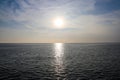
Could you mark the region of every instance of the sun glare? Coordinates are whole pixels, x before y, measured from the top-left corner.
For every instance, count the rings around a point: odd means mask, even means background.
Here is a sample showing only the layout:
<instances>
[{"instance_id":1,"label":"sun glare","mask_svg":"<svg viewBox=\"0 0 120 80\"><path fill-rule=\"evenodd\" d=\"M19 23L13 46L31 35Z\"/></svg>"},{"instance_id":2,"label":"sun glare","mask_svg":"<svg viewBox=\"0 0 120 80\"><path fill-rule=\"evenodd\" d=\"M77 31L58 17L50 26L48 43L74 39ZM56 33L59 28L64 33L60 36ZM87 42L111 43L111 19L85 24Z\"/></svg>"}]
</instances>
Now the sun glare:
<instances>
[{"instance_id":1,"label":"sun glare","mask_svg":"<svg viewBox=\"0 0 120 80\"><path fill-rule=\"evenodd\" d=\"M61 18L56 18L53 23L56 29L57 28L63 28L64 22L65 21Z\"/></svg>"}]
</instances>

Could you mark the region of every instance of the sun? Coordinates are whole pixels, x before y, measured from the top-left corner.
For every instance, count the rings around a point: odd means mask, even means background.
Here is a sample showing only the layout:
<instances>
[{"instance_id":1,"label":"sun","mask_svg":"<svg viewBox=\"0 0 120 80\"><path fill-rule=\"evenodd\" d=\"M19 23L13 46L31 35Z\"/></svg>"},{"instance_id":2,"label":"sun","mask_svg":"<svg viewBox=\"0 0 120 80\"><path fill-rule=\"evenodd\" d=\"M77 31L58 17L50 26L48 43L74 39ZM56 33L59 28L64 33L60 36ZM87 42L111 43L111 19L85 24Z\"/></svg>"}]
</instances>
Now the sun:
<instances>
[{"instance_id":1,"label":"sun","mask_svg":"<svg viewBox=\"0 0 120 80\"><path fill-rule=\"evenodd\" d=\"M53 23L56 29L57 28L63 28L64 22L65 21L61 18L57 18L55 19L54 19Z\"/></svg>"}]
</instances>

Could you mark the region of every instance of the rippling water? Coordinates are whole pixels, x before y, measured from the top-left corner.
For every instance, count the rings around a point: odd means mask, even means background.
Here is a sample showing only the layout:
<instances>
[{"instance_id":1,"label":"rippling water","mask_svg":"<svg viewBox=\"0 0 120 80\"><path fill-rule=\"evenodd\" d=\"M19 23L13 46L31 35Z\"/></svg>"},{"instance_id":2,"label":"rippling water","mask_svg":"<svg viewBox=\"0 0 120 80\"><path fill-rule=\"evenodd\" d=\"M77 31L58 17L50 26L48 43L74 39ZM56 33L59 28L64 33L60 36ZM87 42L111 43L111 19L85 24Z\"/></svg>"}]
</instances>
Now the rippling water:
<instances>
[{"instance_id":1,"label":"rippling water","mask_svg":"<svg viewBox=\"0 0 120 80\"><path fill-rule=\"evenodd\" d=\"M71 44L55 43L53 44L0 44L0 80L120 80L120 44L114 44L112 43L106 44L100 43L102 44Z\"/></svg>"}]
</instances>

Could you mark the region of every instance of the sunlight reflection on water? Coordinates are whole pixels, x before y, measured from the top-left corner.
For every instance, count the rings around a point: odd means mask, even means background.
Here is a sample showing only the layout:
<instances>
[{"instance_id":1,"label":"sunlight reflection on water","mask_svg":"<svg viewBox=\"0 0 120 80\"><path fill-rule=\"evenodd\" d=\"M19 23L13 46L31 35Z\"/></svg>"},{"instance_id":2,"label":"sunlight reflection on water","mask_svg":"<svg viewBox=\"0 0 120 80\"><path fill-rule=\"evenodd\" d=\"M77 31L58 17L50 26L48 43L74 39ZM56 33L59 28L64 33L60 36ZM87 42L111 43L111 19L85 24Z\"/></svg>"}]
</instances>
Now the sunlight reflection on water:
<instances>
[{"instance_id":1,"label":"sunlight reflection on water","mask_svg":"<svg viewBox=\"0 0 120 80\"><path fill-rule=\"evenodd\" d=\"M59 77L63 76L60 74L64 73L63 59L64 53L64 47L63 43L55 43L54 45L55 53L54 58L55 56L55 70L56 74L58 77L59 80Z\"/></svg>"}]
</instances>

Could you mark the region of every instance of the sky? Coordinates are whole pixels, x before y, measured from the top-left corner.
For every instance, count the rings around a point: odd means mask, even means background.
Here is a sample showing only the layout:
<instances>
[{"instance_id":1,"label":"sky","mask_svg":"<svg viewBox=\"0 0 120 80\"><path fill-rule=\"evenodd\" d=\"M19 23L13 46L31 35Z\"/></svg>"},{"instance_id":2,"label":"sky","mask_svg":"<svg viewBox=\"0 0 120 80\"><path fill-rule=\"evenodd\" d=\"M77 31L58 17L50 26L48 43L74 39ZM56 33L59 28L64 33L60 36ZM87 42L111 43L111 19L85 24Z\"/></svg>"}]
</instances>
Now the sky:
<instances>
[{"instance_id":1,"label":"sky","mask_svg":"<svg viewBox=\"0 0 120 80\"><path fill-rule=\"evenodd\" d=\"M0 43L55 43L59 42L64 43L86 43L93 42L91 43L102 42L120 42L120 0L0 0ZM57 28L53 23L56 18L59 18L63 20L64 24L61 28Z\"/></svg>"}]
</instances>

